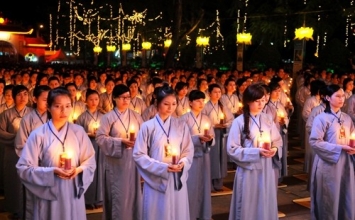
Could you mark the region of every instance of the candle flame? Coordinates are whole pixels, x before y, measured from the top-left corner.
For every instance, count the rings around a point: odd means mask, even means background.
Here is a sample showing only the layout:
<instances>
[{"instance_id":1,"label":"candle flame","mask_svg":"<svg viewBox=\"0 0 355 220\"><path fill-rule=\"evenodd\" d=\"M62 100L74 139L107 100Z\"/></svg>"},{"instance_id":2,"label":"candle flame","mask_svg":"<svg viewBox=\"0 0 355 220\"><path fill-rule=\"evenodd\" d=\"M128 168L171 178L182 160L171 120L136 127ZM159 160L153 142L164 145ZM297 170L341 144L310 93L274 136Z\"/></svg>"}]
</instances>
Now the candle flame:
<instances>
[{"instance_id":1,"label":"candle flame","mask_svg":"<svg viewBox=\"0 0 355 220\"><path fill-rule=\"evenodd\" d=\"M355 133L352 133L351 135L351 139L355 139Z\"/></svg>"},{"instance_id":2,"label":"candle flame","mask_svg":"<svg viewBox=\"0 0 355 220\"><path fill-rule=\"evenodd\" d=\"M172 156L176 156L178 154L177 149L173 148L171 152Z\"/></svg>"},{"instance_id":3,"label":"candle flame","mask_svg":"<svg viewBox=\"0 0 355 220\"><path fill-rule=\"evenodd\" d=\"M220 119L224 119L224 114L222 112L220 115Z\"/></svg>"},{"instance_id":4,"label":"candle flame","mask_svg":"<svg viewBox=\"0 0 355 220\"><path fill-rule=\"evenodd\" d=\"M77 91L76 95L76 99L79 100L80 100L81 96L82 95L80 91Z\"/></svg>"},{"instance_id":5,"label":"candle flame","mask_svg":"<svg viewBox=\"0 0 355 220\"><path fill-rule=\"evenodd\" d=\"M240 102L239 101L238 105L241 109L243 106L244 105Z\"/></svg>"},{"instance_id":6,"label":"candle flame","mask_svg":"<svg viewBox=\"0 0 355 220\"><path fill-rule=\"evenodd\" d=\"M70 159L71 157L72 159L73 153L72 151L71 151L67 151L66 156L66 158Z\"/></svg>"},{"instance_id":7,"label":"candle flame","mask_svg":"<svg viewBox=\"0 0 355 220\"><path fill-rule=\"evenodd\" d=\"M135 129L134 125L132 125L134 124L130 125L130 132L133 133Z\"/></svg>"},{"instance_id":8,"label":"candle flame","mask_svg":"<svg viewBox=\"0 0 355 220\"><path fill-rule=\"evenodd\" d=\"M101 125L97 122L95 122L93 126L94 129L96 129Z\"/></svg>"},{"instance_id":9,"label":"candle flame","mask_svg":"<svg viewBox=\"0 0 355 220\"><path fill-rule=\"evenodd\" d=\"M205 125L205 129L209 129L209 123L206 123Z\"/></svg>"},{"instance_id":10,"label":"candle flame","mask_svg":"<svg viewBox=\"0 0 355 220\"><path fill-rule=\"evenodd\" d=\"M278 115L279 117L283 118L284 117L284 113L283 112L279 112Z\"/></svg>"},{"instance_id":11,"label":"candle flame","mask_svg":"<svg viewBox=\"0 0 355 220\"><path fill-rule=\"evenodd\" d=\"M78 113L74 112L73 115L73 119L76 120L77 120L78 116Z\"/></svg>"}]
</instances>

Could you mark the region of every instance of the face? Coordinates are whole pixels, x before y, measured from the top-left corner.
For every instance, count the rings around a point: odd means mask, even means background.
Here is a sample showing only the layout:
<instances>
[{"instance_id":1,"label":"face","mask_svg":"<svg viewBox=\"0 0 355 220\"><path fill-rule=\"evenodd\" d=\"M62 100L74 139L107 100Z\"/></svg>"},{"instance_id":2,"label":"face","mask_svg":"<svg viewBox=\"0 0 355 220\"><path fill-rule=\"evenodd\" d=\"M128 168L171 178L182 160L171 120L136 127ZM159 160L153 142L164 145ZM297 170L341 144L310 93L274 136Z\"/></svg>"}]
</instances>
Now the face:
<instances>
[{"instance_id":1,"label":"face","mask_svg":"<svg viewBox=\"0 0 355 220\"><path fill-rule=\"evenodd\" d=\"M106 74L101 74L100 77L100 81L103 82L105 81L107 77Z\"/></svg>"},{"instance_id":2,"label":"face","mask_svg":"<svg viewBox=\"0 0 355 220\"><path fill-rule=\"evenodd\" d=\"M170 95L166 97L165 97L161 102L158 107L158 112L163 115L171 115L175 110L177 106L177 101L175 96L174 95Z\"/></svg>"},{"instance_id":3,"label":"face","mask_svg":"<svg viewBox=\"0 0 355 220\"><path fill-rule=\"evenodd\" d=\"M27 84L28 83L30 79L29 74L24 74L22 77L22 82Z\"/></svg>"},{"instance_id":4,"label":"face","mask_svg":"<svg viewBox=\"0 0 355 220\"><path fill-rule=\"evenodd\" d=\"M5 85L2 83L0 83L0 94L3 94Z\"/></svg>"},{"instance_id":5,"label":"face","mask_svg":"<svg viewBox=\"0 0 355 220\"><path fill-rule=\"evenodd\" d=\"M247 87L247 82L244 82L239 88L239 92L241 93L245 93L244 92Z\"/></svg>"},{"instance_id":6,"label":"face","mask_svg":"<svg viewBox=\"0 0 355 220\"><path fill-rule=\"evenodd\" d=\"M355 82L351 81L347 83L346 86L346 90L351 91L352 91L354 87L354 83Z\"/></svg>"},{"instance_id":7,"label":"face","mask_svg":"<svg viewBox=\"0 0 355 220\"><path fill-rule=\"evenodd\" d=\"M80 76L76 76L74 80L75 84L77 85L81 85L83 82L83 78Z\"/></svg>"},{"instance_id":8,"label":"face","mask_svg":"<svg viewBox=\"0 0 355 220\"><path fill-rule=\"evenodd\" d=\"M207 81L203 80L200 85L200 90L202 91L206 91L208 89L208 85Z\"/></svg>"},{"instance_id":9,"label":"face","mask_svg":"<svg viewBox=\"0 0 355 220\"><path fill-rule=\"evenodd\" d=\"M87 97L86 98L86 103L88 108L91 109L97 108L97 107L99 103L99 95L97 94L92 94Z\"/></svg>"},{"instance_id":10,"label":"face","mask_svg":"<svg viewBox=\"0 0 355 220\"><path fill-rule=\"evenodd\" d=\"M74 86L70 86L67 88L69 92L71 97L74 98L72 97L76 97L77 90Z\"/></svg>"},{"instance_id":11,"label":"face","mask_svg":"<svg viewBox=\"0 0 355 220\"><path fill-rule=\"evenodd\" d=\"M6 90L4 95L5 99L5 100L7 103L11 103L15 101L13 100L12 95L12 90Z\"/></svg>"},{"instance_id":12,"label":"face","mask_svg":"<svg viewBox=\"0 0 355 220\"><path fill-rule=\"evenodd\" d=\"M33 100L37 105L37 109L41 110L42 111L46 110L47 108L47 99L49 91L43 91L38 98L34 97Z\"/></svg>"},{"instance_id":13,"label":"face","mask_svg":"<svg viewBox=\"0 0 355 220\"><path fill-rule=\"evenodd\" d=\"M48 85L51 89L52 89L56 88L60 86L59 82L56 80L51 80Z\"/></svg>"},{"instance_id":14,"label":"face","mask_svg":"<svg viewBox=\"0 0 355 220\"><path fill-rule=\"evenodd\" d=\"M121 109L126 110L129 106L129 102L130 104L131 97L129 92L125 92L127 93L124 93L114 99L115 102L118 109Z\"/></svg>"},{"instance_id":15,"label":"face","mask_svg":"<svg viewBox=\"0 0 355 220\"><path fill-rule=\"evenodd\" d=\"M43 77L40 81L39 84L42 85L48 85L48 78L47 77Z\"/></svg>"},{"instance_id":16,"label":"face","mask_svg":"<svg viewBox=\"0 0 355 220\"><path fill-rule=\"evenodd\" d=\"M131 84L129 88L131 95L136 95L138 92L138 85L136 83L132 83L134 84Z\"/></svg>"},{"instance_id":17,"label":"face","mask_svg":"<svg viewBox=\"0 0 355 220\"><path fill-rule=\"evenodd\" d=\"M63 79L64 85L65 85L71 82L71 77L67 77Z\"/></svg>"},{"instance_id":18,"label":"face","mask_svg":"<svg viewBox=\"0 0 355 220\"><path fill-rule=\"evenodd\" d=\"M229 81L226 87L226 88L228 92L232 92L236 91L236 83L234 81L230 81L230 83Z\"/></svg>"},{"instance_id":19,"label":"face","mask_svg":"<svg viewBox=\"0 0 355 220\"><path fill-rule=\"evenodd\" d=\"M195 79L193 78L191 78L188 83L189 83L190 87L194 87L195 85Z\"/></svg>"},{"instance_id":20,"label":"face","mask_svg":"<svg viewBox=\"0 0 355 220\"><path fill-rule=\"evenodd\" d=\"M37 79L37 74L33 74L30 78L32 84L35 84Z\"/></svg>"},{"instance_id":21,"label":"face","mask_svg":"<svg viewBox=\"0 0 355 220\"><path fill-rule=\"evenodd\" d=\"M225 82L225 81L227 78L226 74L222 74L220 80L221 82Z\"/></svg>"},{"instance_id":22,"label":"face","mask_svg":"<svg viewBox=\"0 0 355 220\"><path fill-rule=\"evenodd\" d=\"M327 96L326 95L326 99L330 102L329 103L332 108L340 108L344 105L345 99L345 94L343 89L341 89L339 90L332 95L331 97Z\"/></svg>"},{"instance_id":23,"label":"face","mask_svg":"<svg viewBox=\"0 0 355 220\"><path fill-rule=\"evenodd\" d=\"M193 101L190 101L189 103L192 110L197 111L199 112L203 110L205 103L204 104L204 99L197 99Z\"/></svg>"},{"instance_id":24,"label":"face","mask_svg":"<svg viewBox=\"0 0 355 220\"><path fill-rule=\"evenodd\" d=\"M51 106L49 106L48 110L50 113L52 117L53 122L61 122L63 123L67 121L72 109L71 101L69 97L65 95L60 95L56 97L55 98Z\"/></svg>"},{"instance_id":25,"label":"face","mask_svg":"<svg viewBox=\"0 0 355 220\"><path fill-rule=\"evenodd\" d=\"M110 92L111 94L113 90L115 85L113 81L108 81L110 82L107 82L106 86L105 84L106 92L110 94Z\"/></svg>"},{"instance_id":26,"label":"face","mask_svg":"<svg viewBox=\"0 0 355 220\"><path fill-rule=\"evenodd\" d=\"M97 84L95 80L91 80L89 83L89 88L93 90L95 90L97 88Z\"/></svg>"},{"instance_id":27,"label":"face","mask_svg":"<svg viewBox=\"0 0 355 220\"><path fill-rule=\"evenodd\" d=\"M271 92L270 97L271 99L275 100L280 99L281 92L281 88L279 88Z\"/></svg>"},{"instance_id":28,"label":"face","mask_svg":"<svg viewBox=\"0 0 355 220\"><path fill-rule=\"evenodd\" d=\"M184 86L178 93L179 96L186 96L186 95L188 91L188 90L186 86Z\"/></svg>"},{"instance_id":29,"label":"face","mask_svg":"<svg viewBox=\"0 0 355 220\"><path fill-rule=\"evenodd\" d=\"M24 91L20 92L16 95L15 100L15 104L16 106L21 105L26 105L28 102L29 94L28 96L28 91Z\"/></svg>"},{"instance_id":30,"label":"face","mask_svg":"<svg viewBox=\"0 0 355 220\"><path fill-rule=\"evenodd\" d=\"M213 100L219 100L221 97L221 89L216 87L210 92L210 99Z\"/></svg>"},{"instance_id":31,"label":"face","mask_svg":"<svg viewBox=\"0 0 355 220\"><path fill-rule=\"evenodd\" d=\"M265 96L263 97L262 98L249 103L248 103L250 111L250 112L258 114L259 113L262 111L265 105L266 101L265 102L266 98Z\"/></svg>"}]
</instances>

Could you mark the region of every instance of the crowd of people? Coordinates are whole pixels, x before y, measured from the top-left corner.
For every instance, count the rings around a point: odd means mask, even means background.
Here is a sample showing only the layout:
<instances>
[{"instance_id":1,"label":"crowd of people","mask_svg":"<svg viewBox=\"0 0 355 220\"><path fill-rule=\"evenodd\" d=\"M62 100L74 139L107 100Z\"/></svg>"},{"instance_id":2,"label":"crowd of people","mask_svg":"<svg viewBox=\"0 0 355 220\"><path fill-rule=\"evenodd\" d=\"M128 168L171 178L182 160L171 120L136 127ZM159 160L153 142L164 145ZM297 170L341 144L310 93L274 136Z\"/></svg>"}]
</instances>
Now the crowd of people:
<instances>
[{"instance_id":1,"label":"crowd of people","mask_svg":"<svg viewBox=\"0 0 355 220\"><path fill-rule=\"evenodd\" d=\"M86 219L86 209L103 208L103 219L165 219L177 220L212 219L211 192L223 191L223 182L230 164L235 164L236 170L229 219L278 219L277 196L277 186L287 174L287 136L290 117L296 111L299 129L305 149L305 170L309 175L309 188L312 198L312 216L316 219L355 219L355 212L350 208L355 204L354 185L354 150L350 142L354 128L355 111L353 91L354 74L340 76L322 71L308 70L300 71L294 83L289 73L282 68L263 71L219 71L215 69L192 70L180 69L159 70L109 69L92 69L67 66L45 66L40 68L26 67L6 68L0 69L0 190L4 191L6 211L11 212L13 218L40 219ZM295 109L292 101L297 104ZM355 133L353 139L355 145Z\"/></svg>"}]
</instances>

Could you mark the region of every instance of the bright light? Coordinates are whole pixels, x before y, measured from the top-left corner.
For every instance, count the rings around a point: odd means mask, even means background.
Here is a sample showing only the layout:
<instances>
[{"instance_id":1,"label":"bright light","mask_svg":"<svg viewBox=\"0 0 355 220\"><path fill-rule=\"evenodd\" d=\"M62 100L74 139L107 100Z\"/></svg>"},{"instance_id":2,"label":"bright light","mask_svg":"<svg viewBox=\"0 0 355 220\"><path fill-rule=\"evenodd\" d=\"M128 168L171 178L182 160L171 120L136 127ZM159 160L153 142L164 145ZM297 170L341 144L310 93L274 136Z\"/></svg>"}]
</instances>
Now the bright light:
<instances>
[{"instance_id":1,"label":"bright light","mask_svg":"<svg viewBox=\"0 0 355 220\"><path fill-rule=\"evenodd\" d=\"M209 37L204 37L199 36L196 40L197 46L208 46L209 44Z\"/></svg>"},{"instance_id":2,"label":"bright light","mask_svg":"<svg viewBox=\"0 0 355 220\"><path fill-rule=\"evenodd\" d=\"M96 53L100 53L102 50L103 49L99 46L95 46L93 49L94 52Z\"/></svg>"},{"instance_id":3,"label":"bright light","mask_svg":"<svg viewBox=\"0 0 355 220\"><path fill-rule=\"evenodd\" d=\"M172 40L170 39L168 39L164 41L164 46L165 48L169 48L172 42Z\"/></svg>"},{"instance_id":4,"label":"bright light","mask_svg":"<svg viewBox=\"0 0 355 220\"><path fill-rule=\"evenodd\" d=\"M251 45L251 43L252 35L249 33L238 33L236 37L237 39L237 43L245 44L247 45Z\"/></svg>"},{"instance_id":5,"label":"bright light","mask_svg":"<svg viewBox=\"0 0 355 220\"><path fill-rule=\"evenodd\" d=\"M151 44L150 42L143 42L142 45L142 49L146 50L150 50L152 45Z\"/></svg>"},{"instance_id":6,"label":"bright light","mask_svg":"<svg viewBox=\"0 0 355 220\"><path fill-rule=\"evenodd\" d=\"M123 43L122 46L122 51L130 51L131 49L131 45L127 43Z\"/></svg>"},{"instance_id":7,"label":"bright light","mask_svg":"<svg viewBox=\"0 0 355 220\"><path fill-rule=\"evenodd\" d=\"M10 36L11 34L7 32L0 32L0 40L6 40L6 41L10 39Z\"/></svg>"},{"instance_id":8,"label":"bright light","mask_svg":"<svg viewBox=\"0 0 355 220\"><path fill-rule=\"evenodd\" d=\"M5 19L1 17L0 18L0 24L4 24L5 23Z\"/></svg>"},{"instance_id":9,"label":"bright light","mask_svg":"<svg viewBox=\"0 0 355 220\"><path fill-rule=\"evenodd\" d=\"M107 45L106 48L108 52L114 52L116 50L116 46L114 45Z\"/></svg>"},{"instance_id":10,"label":"bright light","mask_svg":"<svg viewBox=\"0 0 355 220\"><path fill-rule=\"evenodd\" d=\"M312 36L314 31L313 28L307 27L302 27L295 30L295 36L294 40L298 39L299 40L304 40L302 39L309 40L309 39L313 40L313 37Z\"/></svg>"}]
</instances>

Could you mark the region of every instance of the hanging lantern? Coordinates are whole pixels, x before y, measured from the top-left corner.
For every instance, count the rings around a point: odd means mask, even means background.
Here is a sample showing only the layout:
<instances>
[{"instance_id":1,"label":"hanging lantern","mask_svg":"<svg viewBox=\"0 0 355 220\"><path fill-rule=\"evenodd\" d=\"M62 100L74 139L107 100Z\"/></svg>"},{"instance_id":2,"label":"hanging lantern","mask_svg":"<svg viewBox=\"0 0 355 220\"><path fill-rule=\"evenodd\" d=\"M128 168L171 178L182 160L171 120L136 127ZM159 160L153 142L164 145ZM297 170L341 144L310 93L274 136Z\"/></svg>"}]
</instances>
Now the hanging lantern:
<instances>
[{"instance_id":1,"label":"hanging lantern","mask_svg":"<svg viewBox=\"0 0 355 220\"><path fill-rule=\"evenodd\" d=\"M196 40L197 46L208 46L209 44L209 37L205 37L199 36Z\"/></svg>"},{"instance_id":2,"label":"hanging lantern","mask_svg":"<svg viewBox=\"0 0 355 220\"><path fill-rule=\"evenodd\" d=\"M236 37L237 39L237 43L248 45L252 45L251 44L252 35L249 33L238 33Z\"/></svg>"},{"instance_id":3,"label":"hanging lantern","mask_svg":"<svg viewBox=\"0 0 355 220\"><path fill-rule=\"evenodd\" d=\"M301 27L295 30L295 36L294 40L298 39L299 40L304 40L302 39L309 40L309 39L313 40L313 37L312 36L314 31L313 28L307 27Z\"/></svg>"},{"instance_id":4,"label":"hanging lantern","mask_svg":"<svg viewBox=\"0 0 355 220\"><path fill-rule=\"evenodd\" d=\"M96 53L100 53L102 50L103 49L99 46L95 46L93 49L94 52Z\"/></svg>"},{"instance_id":5,"label":"hanging lantern","mask_svg":"<svg viewBox=\"0 0 355 220\"><path fill-rule=\"evenodd\" d=\"M130 51L131 49L131 45L128 43L123 43L122 46L122 51Z\"/></svg>"},{"instance_id":6,"label":"hanging lantern","mask_svg":"<svg viewBox=\"0 0 355 220\"><path fill-rule=\"evenodd\" d=\"M116 50L116 46L114 45L107 45L106 48L108 52L114 52Z\"/></svg>"},{"instance_id":7,"label":"hanging lantern","mask_svg":"<svg viewBox=\"0 0 355 220\"><path fill-rule=\"evenodd\" d=\"M150 50L151 48L151 43L149 42L143 42L142 45L142 49L146 50Z\"/></svg>"},{"instance_id":8,"label":"hanging lantern","mask_svg":"<svg viewBox=\"0 0 355 220\"><path fill-rule=\"evenodd\" d=\"M170 39L168 39L164 41L164 46L165 48L169 48L172 42L172 40Z\"/></svg>"},{"instance_id":9,"label":"hanging lantern","mask_svg":"<svg viewBox=\"0 0 355 220\"><path fill-rule=\"evenodd\" d=\"M5 23L5 19L1 17L0 18L0 24L4 24Z\"/></svg>"}]
</instances>

